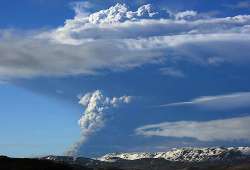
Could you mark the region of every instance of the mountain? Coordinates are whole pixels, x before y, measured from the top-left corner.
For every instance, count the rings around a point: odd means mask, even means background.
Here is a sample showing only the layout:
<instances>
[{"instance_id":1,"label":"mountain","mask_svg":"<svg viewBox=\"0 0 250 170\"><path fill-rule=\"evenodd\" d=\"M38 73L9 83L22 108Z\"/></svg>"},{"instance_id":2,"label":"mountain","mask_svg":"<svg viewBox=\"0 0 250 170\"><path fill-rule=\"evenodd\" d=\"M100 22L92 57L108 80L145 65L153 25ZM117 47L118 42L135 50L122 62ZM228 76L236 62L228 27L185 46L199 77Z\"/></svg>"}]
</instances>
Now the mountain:
<instances>
[{"instance_id":1,"label":"mountain","mask_svg":"<svg viewBox=\"0 0 250 170\"><path fill-rule=\"evenodd\" d=\"M105 155L99 158L93 158L93 159L81 157L54 156L49 156L41 158L40 159L63 163L71 165L80 165L92 169L109 169L132 170L250 170L250 147L233 147L229 148L217 147L211 148L188 148L174 149L170 151L164 152L144 152L122 153L113 153Z\"/></svg>"},{"instance_id":2,"label":"mountain","mask_svg":"<svg viewBox=\"0 0 250 170\"><path fill-rule=\"evenodd\" d=\"M250 147L243 147L221 148L188 148L176 149L166 152L155 152L151 153L147 152L127 153L115 153L104 155L103 157L94 159L82 157L58 156L48 156L40 158L11 158L3 156L0 156L0 170L250 170Z\"/></svg>"},{"instance_id":3,"label":"mountain","mask_svg":"<svg viewBox=\"0 0 250 170\"><path fill-rule=\"evenodd\" d=\"M105 155L99 158L98 159L98 160L103 161L115 161L119 159L130 160L136 160L140 159L149 158L153 159L160 158L171 161L182 161L182 162L186 161L191 162L212 161L218 161L223 160L221 161L230 160L236 160L245 158L250 157L250 147L232 147L228 148L218 147L213 147L209 148L188 148L174 149L170 151L166 152L143 152L121 153L113 153Z\"/></svg>"}]
</instances>

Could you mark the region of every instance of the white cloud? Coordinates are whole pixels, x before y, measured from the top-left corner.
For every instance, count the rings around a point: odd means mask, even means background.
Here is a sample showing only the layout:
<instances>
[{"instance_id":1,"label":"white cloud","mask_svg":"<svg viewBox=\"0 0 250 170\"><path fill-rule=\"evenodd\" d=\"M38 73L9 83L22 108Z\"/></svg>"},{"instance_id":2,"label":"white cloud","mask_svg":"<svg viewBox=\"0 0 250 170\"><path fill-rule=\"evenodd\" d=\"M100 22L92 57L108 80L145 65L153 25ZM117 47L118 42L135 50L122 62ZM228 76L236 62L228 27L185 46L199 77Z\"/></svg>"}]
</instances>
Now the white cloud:
<instances>
[{"instance_id":1,"label":"white cloud","mask_svg":"<svg viewBox=\"0 0 250 170\"><path fill-rule=\"evenodd\" d=\"M125 5L118 4L108 9L89 14L86 9L91 4L81 3L75 6L76 16L72 19L66 20L64 26L54 29L45 31L33 30L25 32L19 31L0 30L0 79L19 78L27 78L39 76L57 76L97 74L103 69L114 70L125 70L144 65L142 64L184 60L200 64L210 64L216 62L216 64L229 62L233 64L249 64L250 60L248 53L250 46L250 15L239 15L234 17L216 18L206 18L200 17L198 12L192 11L182 11L177 18L159 18L158 11L154 11L150 5L145 5L140 7L136 10L132 11Z\"/></svg>"},{"instance_id":2,"label":"white cloud","mask_svg":"<svg viewBox=\"0 0 250 170\"><path fill-rule=\"evenodd\" d=\"M188 101L172 103L162 105L160 106L166 107L171 106L175 106L192 105L199 106L204 108L213 109L231 109L245 107L249 107L250 105L250 92L237 92L239 93L234 93L221 95L211 96L204 96L192 99L193 100Z\"/></svg>"},{"instance_id":3,"label":"white cloud","mask_svg":"<svg viewBox=\"0 0 250 170\"><path fill-rule=\"evenodd\" d=\"M110 110L123 104L127 104L131 102L132 98L131 96L127 96L115 97L111 98L104 96L100 90L97 90L92 93L88 93L81 97L79 103L85 107L87 108L85 110L78 122L79 125L81 129L81 138L78 142L73 145L73 147L68 150L66 154L69 155L75 155L81 145L89 138L93 134L101 130L106 125L107 121L111 115Z\"/></svg>"},{"instance_id":4,"label":"white cloud","mask_svg":"<svg viewBox=\"0 0 250 170\"><path fill-rule=\"evenodd\" d=\"M196 11L188 10L187 11L179 12L174 15L176 20L181 20L185 19L183 20L190 19L191 19L195 17L196 15L197 17L197 12Z\"/></svg>"},{"instance_id":5,"label":"white cloud","mask_svg":"<svg viewBox=\"0 0 250 170\"><path fill-rule=\"evenodd\" d=\"M119 4L119 3L114 6L113 6L108 9L99 11L90 15L88 18L89 19L88 22L94 24L110 24L123 22L127 20L136 20L143 17L153 17L156 13L152 11L152 8L150 4L144 5L138 8L138 10L134 12L133 11L129 11L127 6L124 4Z\"/></svg>"},{"instance_id":6,"label":"white cloud","mask_svg":"<svg viewBox=\"0 0 250 170\"><path fill-rule=\"evenodd\" d=\"M78 17L87 17L89 14L88 10L93 7L93 4L88 1L81 2L79 1L77 2L75 2L71 3L72 6L75 12L77 18Z\"/></svg>"},{"instance_id":7,"label":"white cloud","mask_svg":"<svg viewBox=\"0 0 250 170\"><path fill-rule=\"evenodd\" d=\"M246 140L250 140L250 130L249 132L250 124L250 116L242 117L226 119L215 120L207 121L187 121L169 122L165 122L157 124L147 125L137 128L135 131L137 135L149 136L153 136L174 137L181 138L185 137L194 138L201 141L223 141Z\"/></svg>"},{"instance_id":8,"label":"white cloud","mask_svg":"<svg viewBox=\"0 0 250 170\"><path fill-rule=\"evenodd\" d=\"M208 64L214 65L216 65L214 66L219 65L225 61L223 58L213 57L209 57L207 61L208 61Z\"/></svg>"}]
</instances>

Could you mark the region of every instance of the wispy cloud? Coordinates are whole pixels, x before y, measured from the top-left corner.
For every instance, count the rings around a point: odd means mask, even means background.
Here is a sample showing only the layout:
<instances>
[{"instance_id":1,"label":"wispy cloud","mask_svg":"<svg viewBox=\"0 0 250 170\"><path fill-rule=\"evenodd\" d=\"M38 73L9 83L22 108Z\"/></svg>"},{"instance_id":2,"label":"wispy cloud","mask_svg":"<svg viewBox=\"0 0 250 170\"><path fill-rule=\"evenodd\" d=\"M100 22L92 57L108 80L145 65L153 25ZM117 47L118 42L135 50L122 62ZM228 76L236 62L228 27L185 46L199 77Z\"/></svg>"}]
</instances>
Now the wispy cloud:
<instances>
[{"instance_id":1,"label":"wispy cloud","mask_svg":"<svg viewBox=\"0 0 250 170\"><path fill-rule=\"evenodd\" d=\"M250 142L250 130L249 132L250 124L250 116L242 117L226 119L215 120L207 121L187 121L169 122L165 122L157 124L146 125L138 128L135 131L137 135L150 136L155 136L172 137L183 138L185 137L194 138L201 141L220 141L249 140Z\"/></svg>"},{"instance_id":2,"label":"wispy cloud","mask_svg":"<svg viewBox=\"0 0 250 170\"><path fill-rule=\"evenodd\" d=\"M87 17L87 16L91 14L87 11L90 9L94 6L91 2L87 1L82 1L84 2L78 1L76 2L72 2L71 5L75 12L76 16L83 17Z\"/></svg>"},{"instance_id":3,"label":"wispy cloud","mask_svg":"<svg viewBox=\"0 0 250 170\"><path fill-rule=\"evenodd\" d=\"M236 93L226 94L222 95L208 96L204 96L192 99L193 100L188 101L178 102L161 105L161 107L180 106L189 105L193 105L202 107L210 109L231 109L245 107L249 107L250 105L250 92L238 92Z\"/></svg>"},{"instance_id":4,"label":"wispy cloud","mask_svg":"<svg viewBox=\"0 0 250 170\"><path fill-rule=\"evenodd\" d=\"M169 67L163 67L165 68L161 68L160 71L162 75L176 77L181 78L185 77L185 74L180 70L175 68Z\"/></svg>"},{"instance_id":5,"label":"wispy cloud","mask_svg":"<svg viewBox=\"0 0 250 170\"><path fill-rule=\"evenodd\" d=\"M0 79L0 85L4 85L8 83L7 81L1 81Z\"/></svg>"},{"instance_id":6,"label":"wispy cloud","mask_svg":"<svg viewBox=\"0 0 250 170\"><path fill-rule=\"evenodd\" d=\"M196 11L188 10L187 11L179 12L175 14L174 15L175 19L180 20L187 19L191 19L197 16L198 15Z\"/></svg>"},{"instance_id":7,"label":"wispy cloud","mask_svg":"<svg viewBox=\"0 0 250 170\"><path fill-rule=\"evenodd\" d=\"M234 9L243 9L250 8L250 2L248 1L240 1L235 4L228 4L224 5L224 6Z\"/></svg>"}]
</instances>

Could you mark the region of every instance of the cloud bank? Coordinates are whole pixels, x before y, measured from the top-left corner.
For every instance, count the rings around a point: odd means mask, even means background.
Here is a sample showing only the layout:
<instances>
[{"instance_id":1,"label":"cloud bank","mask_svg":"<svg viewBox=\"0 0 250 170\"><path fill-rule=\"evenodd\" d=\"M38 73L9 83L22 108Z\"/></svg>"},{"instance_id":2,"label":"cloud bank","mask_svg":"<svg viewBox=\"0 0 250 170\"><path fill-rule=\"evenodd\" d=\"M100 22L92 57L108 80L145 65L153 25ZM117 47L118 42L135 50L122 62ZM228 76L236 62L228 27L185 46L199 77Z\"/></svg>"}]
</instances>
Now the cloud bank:
<instances>
[{"instance_id":1,"label":"cloud bank","mask_svg":"<svg viewBox=\"0 0 250 170\"><path fill-rule=\"evenodd\" d=\"M201 141L229 141L250 140L250 134L249 130L250 126L249 121L250 123L250 116L246 116L248 117L243 117L226 119L207 121L187 121L169 122L165 122L157 124L147 125L137 128L135 131L137 135L149 136L153 136L174 137L181 138L185 137L194 138Z\"/></svg>"},{"instance_id":2,"label":"cloud bank","mask_svg":"<svg viewBox=\"0 0 250 170\"><path fill-rule=\"evenodd\" d=\"M97 90L91 93L88 93L81 97L79 102L82 106L86 107L84 112L78 122L79 125L81 129L81 136L80 140L71 147L66 153L66 155L76 155L78 150L82 144L84 144L88 139L92 135L97 132L104 128L111 115L112 117L111 109L119 106L123 104L127 104L131 101L132 97L131 96L127 96L115 97L111 98L104 96L100 90Z\"/></svg>"},{"instance_id":3,"label":"cloud bank","mask_svg":"<svg viewBox=\"0 0 250 170\"><path fill-rule=\"evenodd\" d=\"M161 107L179 106L192 105L210 109L232 109L245 107L249 107L250 105L250 92L237 92L239 93L234 93L221 95L211 96L204 96L192 99L193 100L188 101L172 103L161 105Z\"/></svg>"},{"instance_id":4,"label":"cloud bank","mask_svg":"<svg viewBox=\"0 0 250 170\"><path fill-rule=\"evenodd\" d=\"M250 46L250 15L241 15L230 17L219 18L201 15L196 11L181 11L177 13L169 13L165 11L155 11L151 4L143 5L133 12L124 4L117 4L109 8L89 14L85 9L89 8L89 4L77 4L74 8L76 14L74 18L66 20L64 25L57 28L44 31L38 30L23 31L17 30L0 30L0 79L23 78L30 78L40 76L55 76L84 75L97 74L104 70L117 71L131 69L146 64L155 63L184 61L205 65L229 63L234 64L249 64L250 60L248 53Z\"/></svg>"}]
</instances>

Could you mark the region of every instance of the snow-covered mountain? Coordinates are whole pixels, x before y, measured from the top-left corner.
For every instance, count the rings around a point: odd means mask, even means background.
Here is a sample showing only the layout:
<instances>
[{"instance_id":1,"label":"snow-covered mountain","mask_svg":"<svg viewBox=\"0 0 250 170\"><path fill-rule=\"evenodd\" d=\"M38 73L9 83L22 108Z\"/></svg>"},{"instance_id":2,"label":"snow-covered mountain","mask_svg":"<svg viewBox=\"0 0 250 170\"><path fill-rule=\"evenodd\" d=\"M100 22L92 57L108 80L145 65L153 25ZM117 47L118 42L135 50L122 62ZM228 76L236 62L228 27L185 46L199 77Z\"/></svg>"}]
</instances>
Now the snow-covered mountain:
<instances>
[{"instance_id":1,"label":"snow-covered mountain","mask_svg":"<svg viewBox=\"0 0 250 170\"><path fill-rule=\"evenodd\" d=\"M235 160L250 157L250 147L232 147L228 148L218 147L213 147L209 148L188 148L174 149L170 151L164 152L143 152L121 153L113 153L107 154L99 158L97 160L109 162L114 162L121 159L126 160L134 160L146 158L160 158L165 159L171 161L186 161L191 162L210 161L231 160Z\"/></svg>"},{"instance_id":2,"label":"snow-covered mountain","mask_svg":"<svg viewBox=\"0 0 250 170\"><path fill-rule=\"evenodd\" d=\"M63 164L67 164L71 166L80 166L89 168L90 170L99 169L110 169L129 170L133 169L142 170L185 170L227 170L234 170L239 169L250 170L250 147L232 147L228 148L216 147L212 147L210 148L188 148L174 149L170 151L164 152L143 152L121 153L111 153L103 156L99 158L92 158L65 156L47 156L38 159L43 160L48 160L59 163Z\"/></svg>"}]
</instances>

